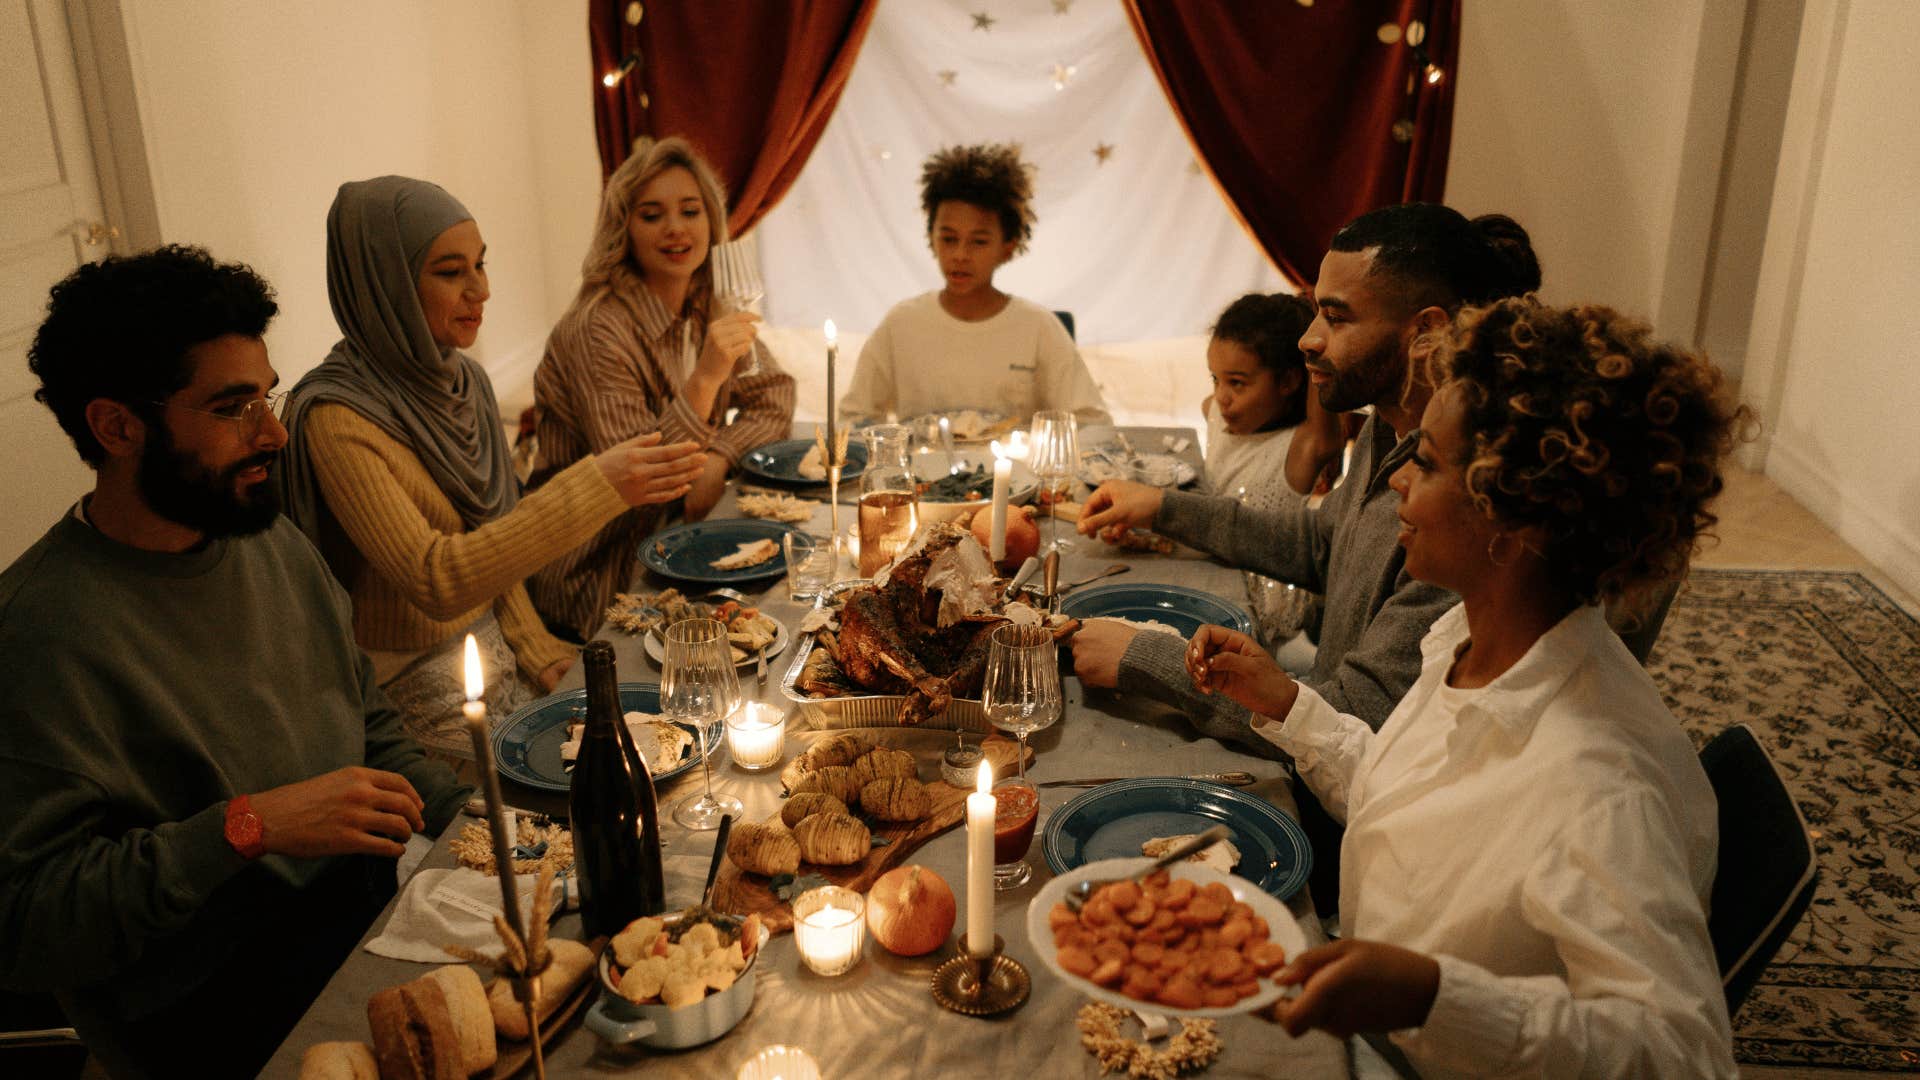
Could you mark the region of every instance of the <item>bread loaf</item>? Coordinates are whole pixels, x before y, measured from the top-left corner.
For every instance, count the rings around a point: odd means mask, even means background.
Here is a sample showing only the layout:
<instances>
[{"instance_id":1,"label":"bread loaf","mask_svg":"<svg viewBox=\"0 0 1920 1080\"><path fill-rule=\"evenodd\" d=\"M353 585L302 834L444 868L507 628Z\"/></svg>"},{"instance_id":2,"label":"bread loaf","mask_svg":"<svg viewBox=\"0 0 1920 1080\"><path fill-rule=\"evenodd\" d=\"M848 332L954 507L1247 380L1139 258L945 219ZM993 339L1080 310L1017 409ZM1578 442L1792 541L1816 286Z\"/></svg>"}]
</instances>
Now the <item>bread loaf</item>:
<instances>
[{"instance_id":1,"label":"bread loaf","mask_svg":"<svg viewBox=\"0 0 1920 1080\"><path fill-rule=\"evenodd\" d=\"M460 1039L439 983L427 980L418 980L375 993L368 1003L368 1018L379 1075L384 1080L465 1080Z\"/></svg>"},{"instance_id":2,"label":"bread loaf","mask_svg":"<svg viewBox=\"0 0 1920 1080\"><path fill-rule=\"evenodd\" d=\"M299 1080L380 1080L377 1063L371 1046L361 1042L337 1041L316 1044L307 1048L302 1057Z\"/></svg>"},{"instance_id":3,"label":"bread loaf","mask_svg":"<svg viewBox=\"0 0 1920 1080\"><path fill-rule=\"evenodd\" d=\"M849 765L867 752L873 745L866 737L850 733L842 733L818 739L784 768L781 777L783 786L790 792L799 791L798 782L803 775L829 766Z\"/></svg>"},{"instance_id":4,"label":"bread loaf","mask_svg":"<svg viewBox=\"0 0 1920 1080\"><path fill-rule=\"evenodd\" d=\"M843 866L861 862L871 849L871 836L867 826L847 815L820 813L804 818L793 832L804 861L831 866Z\"/></svg>"},{"instance_id":5,"label":"bread loaf","mask_svg":"<svg viewBox=\"0 0 1920 1080\"><path fill-rule=\"evenodd\" d=\"M820 768L802 775L793 790L795 794L817 791L831 795L850 808L858 806L861 788L856 779L852 768L844 765L834 765Z\"/></svg>"},{"instance_id":6,"label":"bread loaf","mask_svg":"<svg viewBox=\"0 0 1920 1080\"><path fill-rule=\"evenodd\" d=\"M464 1074L470 1075L492 1069L497 1057L495 1028L485 989L478 975L467 965L447 965L428 972L423 978L439 984L459 1039Z\"/></svg>"},{"instance_id":7,"label":"bread loaf","mask_svg":"<svg viewBox=\"0 0 1920 1080\"><path fill-rule=\"evenodd\" d=\"M543 1021L564 1001L594 967L595 955L585 944L568 939L550 939L551 963L540 979L540 990L536 1005L536 1015ZM527 1040L529 1032L524 1006L514 997L510 980L498 977L487 986L487 996L494 1026L501 1037L517 1040Z\"/></svg>"},{"instance_id":8,"label":"bread loaf","mask_svg":"<svg viewBox=\"0 0 1920 1080\"><path fill-rule=\"evenodd\" d=\"M818 791L810 791L791 796L782 808L780 816L782 823L791 828L807 817L817 813L849 814L847 806L834 796Z\"/></svg>"}]
</instances>

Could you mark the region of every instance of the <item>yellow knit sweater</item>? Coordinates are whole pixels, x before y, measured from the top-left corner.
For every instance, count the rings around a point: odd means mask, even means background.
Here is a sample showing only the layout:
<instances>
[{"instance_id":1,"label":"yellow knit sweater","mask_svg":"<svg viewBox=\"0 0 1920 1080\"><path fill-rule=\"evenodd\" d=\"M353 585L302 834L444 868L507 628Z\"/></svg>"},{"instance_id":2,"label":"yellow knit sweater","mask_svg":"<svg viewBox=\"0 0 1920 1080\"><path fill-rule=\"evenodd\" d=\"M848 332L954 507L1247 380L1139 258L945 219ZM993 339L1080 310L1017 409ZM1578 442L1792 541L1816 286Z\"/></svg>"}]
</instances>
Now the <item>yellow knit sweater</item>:
<instances>
[{"instance_id":1,"label":"yellow knit sweater","mask_svg":"<svg viewBox=\"0 0 1920 1080\"><path fill-rule=\"evenodd\" d=\"M545 629L527 596L524 581L533 571L584 542L628 507L590 457L561 472L502 516L470 532L414 453L344 404L323 404L311 409L304 420L309 452L324 499L343 536L323 537L324 552L351 594L355 637L365 650L422 653L466 629L491 606L523 672L533 681L550 665L577 652Z\"/></svg>"}]
</instances>

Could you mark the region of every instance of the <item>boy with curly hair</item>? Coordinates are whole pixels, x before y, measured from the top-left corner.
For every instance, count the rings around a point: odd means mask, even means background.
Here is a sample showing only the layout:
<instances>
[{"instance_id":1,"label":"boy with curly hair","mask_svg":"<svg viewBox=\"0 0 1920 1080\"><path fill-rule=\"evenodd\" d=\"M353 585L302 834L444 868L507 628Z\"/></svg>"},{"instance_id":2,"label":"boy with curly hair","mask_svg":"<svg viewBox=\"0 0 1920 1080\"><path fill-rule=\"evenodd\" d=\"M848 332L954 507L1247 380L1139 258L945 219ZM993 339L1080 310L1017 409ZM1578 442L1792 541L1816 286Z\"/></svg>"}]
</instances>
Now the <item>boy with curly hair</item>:
<instances>
[{"instance_id":1,"label":"boy with curly hair","mask_svg":"<svg viewBox=\"0 0 1920 1080\"><path fill-rule=\"evenodd\" d=\"M923 166L921 204L927 217L928 240L944 279L944 288L902 301L890 310L861 351L850 387L839 408L851 420L905 417L970 408L986 413L1022 417L1041 409L1071 410L1082 425L1111 423L1104 401L1065 327L1047 308L997 289L992 280L996 269L1026 249L1034 221L1030 167L1020 160L1018 146L1000 144L950 147L935 153Z\"/></svg>"}]
</instances>

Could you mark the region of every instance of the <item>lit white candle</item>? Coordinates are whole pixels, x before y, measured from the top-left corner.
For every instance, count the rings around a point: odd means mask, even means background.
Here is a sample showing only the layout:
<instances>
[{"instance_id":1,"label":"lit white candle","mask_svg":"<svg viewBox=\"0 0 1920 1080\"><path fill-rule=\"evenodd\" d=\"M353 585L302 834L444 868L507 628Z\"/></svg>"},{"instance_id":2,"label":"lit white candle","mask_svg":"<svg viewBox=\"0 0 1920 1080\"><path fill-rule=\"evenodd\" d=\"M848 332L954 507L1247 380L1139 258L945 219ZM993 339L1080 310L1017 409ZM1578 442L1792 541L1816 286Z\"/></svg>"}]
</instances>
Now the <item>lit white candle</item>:
<instances>
[{"instance_id":1,"label":"lit white candle","mask_svg":"<svg viewBox=\"0 0 1920 1080\"><path fill-rule=\"evenodd\" d=\"M849 970L859 962L865 936L864 897L849 889L829 885L811 890L799 897L793 905L795 945L803 961L812 970L820 975L836 976Z\"/></svg>"},{"instance_id":2,"label":"lit white candle","mask_svg":"<svg viewBox=\"0 0 1920 1080\"><path fill-rule=\"evenodd\" d=\"M979 768L976 792L966 799L968 861L967 866L967 949L970 954L981 957L993 952L993 844L997 800L991 793L992 773L990 762L983 761Z\"/></svg>"},{"instance_id":3,"label":"lit white candle","mask_svg":"<svg viewBox=\"0 0 1920 1080\"><path fill-rule=\"evenodd\" d=\"M781 710L761 702L750 702L730 716L727 722L728 747L736 764L745 769L755 770L768 768L779 763L783 755L786 718Z\"/></svg>"},{"instance_id":4,"label":"lit white candle","mask_svg":"<svg viewBox=\"0 0 1920 1080\"><path fill-rule=\"evenodd\" d=\"M997 565L1006 558L1005 540L1008 497L1011 471L1011 464L998 440L990 442L990 448L994 456L989 551L991 561Z\"/></svg>"},{"instance_id":5,"label":"lit white candle","mask_svg":"<svg viewBox=\"0 0 1920 1080\"><path fill-rule=\"evenodd\" d=\"M463 706L463 715L467 724L486 799L488 819L497 867L508 868L512 866L511 851L515 841L514 827L509 825L492 755L484 701L484 678L475 636L467 634L464 645L464 686L467 699ZM525 934L517 898L516 875L510 871L496 874L502 894L503 912L514 932ZM524 1003L532 999L522 995L526 988L524 983L516 991L516 996Z\"/></svg>"}]
</instances>

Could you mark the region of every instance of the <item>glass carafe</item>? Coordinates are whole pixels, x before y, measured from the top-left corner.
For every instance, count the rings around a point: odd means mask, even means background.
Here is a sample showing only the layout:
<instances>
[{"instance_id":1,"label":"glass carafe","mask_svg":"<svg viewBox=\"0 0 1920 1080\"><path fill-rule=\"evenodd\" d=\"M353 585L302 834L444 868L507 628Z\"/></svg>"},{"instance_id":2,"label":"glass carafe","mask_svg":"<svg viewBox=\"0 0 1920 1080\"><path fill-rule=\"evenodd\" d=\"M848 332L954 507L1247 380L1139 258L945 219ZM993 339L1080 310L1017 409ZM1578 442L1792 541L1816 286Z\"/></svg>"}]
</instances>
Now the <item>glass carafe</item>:
<instances>
[{"instance_id":1,"label":"glass carafe","mask_svg":"<svg viewBox=\"0 0 1920 1080\"><path fill-rule=\"evenodd\" d=\"M869 451L866 469L861 478L858 512L859 552L858 570L862 577L873 577L908 546L918 526L918 491L910 454L911 428L901 424L870 426L865 433Z\"/></svg>"}]
</instances>

